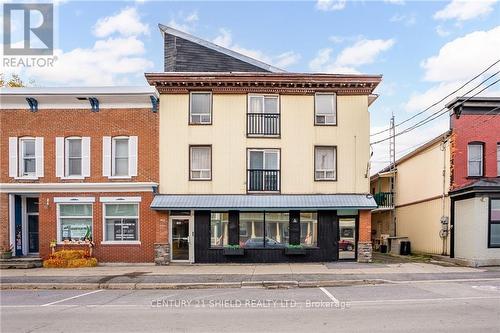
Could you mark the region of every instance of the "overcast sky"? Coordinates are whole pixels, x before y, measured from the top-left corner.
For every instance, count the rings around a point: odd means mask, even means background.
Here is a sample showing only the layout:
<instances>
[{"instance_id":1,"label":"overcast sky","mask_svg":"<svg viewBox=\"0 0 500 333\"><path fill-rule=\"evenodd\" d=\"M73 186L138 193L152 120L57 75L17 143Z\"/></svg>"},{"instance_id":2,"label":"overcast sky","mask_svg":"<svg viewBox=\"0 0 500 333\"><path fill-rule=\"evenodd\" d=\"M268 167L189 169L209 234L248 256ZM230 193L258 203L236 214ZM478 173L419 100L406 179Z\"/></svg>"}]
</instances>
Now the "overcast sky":
<instances>
[{"instance_id":1,"label":"overcast sky","mask_svg":"<svg viewBox=\"0 0 500 333\"><path fill-rule=\"evenodd\" d=\"M370 107L372 134L387 127L393 111L398 122L425 108L450 92L500 57L500 7L497 1L332 1L263 2L199 2L121 1L105 2L57 1L56 11L58 26L56 33L58 61L52 69L32 68L21 72L24 78L33 79L39 86L116 85L146 85L143 72L163 70L163 44L157 24L162 23L185 31L292 72L367 73L384 75L383 82L376 91L381 97ZM449 120L446 116L397 139L397 148L400 156L446 130ZM388 163L388 145L384 143L373 146L372 173ZM498 83L484 93L500 95ZM437 110L439 106L415 119L416 121ZM469 89L463 89L456 94L464 93ZM500 70L499 65L489 71ZM371 140L385 137L385 133Z\"/></svg>"}]
</instances>

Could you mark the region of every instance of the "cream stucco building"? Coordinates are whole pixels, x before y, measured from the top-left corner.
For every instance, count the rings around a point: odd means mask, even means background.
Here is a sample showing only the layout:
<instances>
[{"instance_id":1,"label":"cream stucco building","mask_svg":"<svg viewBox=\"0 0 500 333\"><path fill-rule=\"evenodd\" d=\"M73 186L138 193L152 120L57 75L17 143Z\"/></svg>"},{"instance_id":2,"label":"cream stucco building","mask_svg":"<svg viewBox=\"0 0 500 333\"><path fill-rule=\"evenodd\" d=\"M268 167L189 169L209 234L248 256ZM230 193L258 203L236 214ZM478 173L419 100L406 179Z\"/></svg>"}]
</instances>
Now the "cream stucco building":
<instances>
[{"instance_id":1,"label":"cream stucco building","mask_svg":"<svg viewBox=\"0 0 500 333\"><path fill-rule=\"evenodd\" d=\"M164 213L169 222L169 245L172 260L195 262L244 262L331 261L341 259L371 261L370 222L370 209L377 205L369 192L369 134L370 122L369 105L377 98L372 93L381 80L381 75L346 75L289 73L193 36L165 26L159 26L165 38L165 73L146 73L147 81L159 91L159 126L160 186L152 208Z\"/></svg>"}]
</instances>

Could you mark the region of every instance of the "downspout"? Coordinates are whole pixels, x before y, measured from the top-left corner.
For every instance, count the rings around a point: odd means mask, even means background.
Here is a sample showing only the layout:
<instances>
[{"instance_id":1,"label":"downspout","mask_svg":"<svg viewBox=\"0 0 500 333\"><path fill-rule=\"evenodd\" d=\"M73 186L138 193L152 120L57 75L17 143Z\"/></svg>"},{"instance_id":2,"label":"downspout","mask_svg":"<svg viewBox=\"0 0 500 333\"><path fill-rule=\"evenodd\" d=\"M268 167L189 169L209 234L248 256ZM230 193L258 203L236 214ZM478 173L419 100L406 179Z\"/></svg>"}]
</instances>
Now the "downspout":
<instances>
[{"instance_id":1,"label":"downspout","mask_svg":"<svg viewBox=\"0 0 500 333\"><path fill-rule=\"evenodd\" d=\"M441 229L439 233L440 237L442 240L442 255L447 255L447 243L449 231L448 224L448 219L445 214L446 213L445 208L446 200L446 147L447 139L443 139L441 143L440 148L443 152L443 158L442 181L442 192L441 201L442 215L440 221L441 225Z\"/></svg>"}]
</instances>

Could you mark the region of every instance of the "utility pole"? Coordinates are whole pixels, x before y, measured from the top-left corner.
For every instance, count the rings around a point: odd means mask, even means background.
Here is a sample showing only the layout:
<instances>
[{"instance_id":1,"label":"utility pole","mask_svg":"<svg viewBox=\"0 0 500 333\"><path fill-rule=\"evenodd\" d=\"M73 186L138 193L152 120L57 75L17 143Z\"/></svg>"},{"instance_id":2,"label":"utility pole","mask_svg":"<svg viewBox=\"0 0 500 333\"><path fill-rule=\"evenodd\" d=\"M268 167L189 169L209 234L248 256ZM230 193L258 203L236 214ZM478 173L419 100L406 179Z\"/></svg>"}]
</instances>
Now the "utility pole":
<instances>
[{"instance_id":1,"label":"utility pole","mask_svg":"<svg viewBox=\"0 0 500 333\"><path fill-rule=\"evenodd\" d=\"M393 112L390 122L390 128L389 132L390 136L389 146L390 164L390 187L392 195L392 201L390 217L390 221L391 225L390 232L391 236L396 236L396 224L395 203L396 181L396 150L395 145L396 147L395 136L396 138L395 131L395 117Z\"/></svg>"}]
</instances>

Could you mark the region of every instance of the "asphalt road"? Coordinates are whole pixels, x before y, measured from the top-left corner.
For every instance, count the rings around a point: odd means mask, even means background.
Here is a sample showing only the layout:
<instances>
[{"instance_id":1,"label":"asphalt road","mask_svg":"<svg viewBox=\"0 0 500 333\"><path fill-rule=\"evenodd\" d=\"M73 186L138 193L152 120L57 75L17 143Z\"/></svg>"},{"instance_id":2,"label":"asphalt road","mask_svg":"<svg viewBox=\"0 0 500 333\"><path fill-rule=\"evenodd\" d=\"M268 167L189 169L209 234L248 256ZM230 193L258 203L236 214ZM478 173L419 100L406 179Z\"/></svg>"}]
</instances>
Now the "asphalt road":
<instances>
[{"instance_id":1,"label":"asphalt road","mask_svg":"<svg viewBox=\"0 0 500 333\"><path fill-rule=\"evenodd\" d=\"M166 332L170 331L193 332L398 332L473 332L500 332L500 279L487 280L460 282L427 282L324 288L266 289L251 288L235 289L163 290L4 290L0 291L1 332Z\"/></svg>"}]
</instances>

